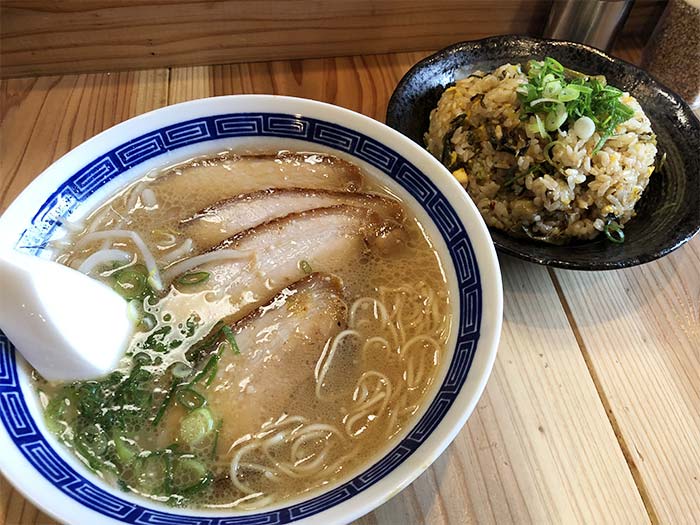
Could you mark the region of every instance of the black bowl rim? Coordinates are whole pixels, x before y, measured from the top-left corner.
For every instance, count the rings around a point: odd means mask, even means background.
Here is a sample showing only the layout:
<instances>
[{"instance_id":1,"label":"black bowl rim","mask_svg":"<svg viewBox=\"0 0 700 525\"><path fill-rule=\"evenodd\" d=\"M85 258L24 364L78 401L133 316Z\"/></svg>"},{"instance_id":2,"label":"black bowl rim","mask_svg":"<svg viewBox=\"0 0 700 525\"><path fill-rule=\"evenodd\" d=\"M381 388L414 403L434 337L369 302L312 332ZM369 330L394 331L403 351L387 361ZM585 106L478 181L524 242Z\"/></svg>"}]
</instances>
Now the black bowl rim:
<instances>
[{"instance_id":1,"label":"black bowl rim","mask_svg":"<svg viewBox=\"0 0 700 525\"><path fill-rule=\"evenodd\" d=\"M462 41L445 47L415 63L403 76L392 93L388 103L385 123L396 130L392 124L394 108L398 103L398 98L414 75L425 67L441 61L446 57L463 50L464 48L490 44L494 42L511 42L570 46L595 55L610 62L623 64L625 68L644 77L639 83L648 83L669 95L679 106L695 131L700 135L700 121L682 97L673 90L658 80L645 70L621 58L613 57L604 51L581 43L565 40L541 38L514 34L505 34L473 40ZM507 236L507 233L488 227L497 252L513 256L527 261L546 266L572 270L596 271L627 268L647 263L668 255L692 239L700 230L700 219L681 237L673 240L666 246L653 252L614 261L597 260L584 263L579 261L555 259L523 252L501 244L498 239L493 237L493 233Z\"/></svg>"}]
</instances>

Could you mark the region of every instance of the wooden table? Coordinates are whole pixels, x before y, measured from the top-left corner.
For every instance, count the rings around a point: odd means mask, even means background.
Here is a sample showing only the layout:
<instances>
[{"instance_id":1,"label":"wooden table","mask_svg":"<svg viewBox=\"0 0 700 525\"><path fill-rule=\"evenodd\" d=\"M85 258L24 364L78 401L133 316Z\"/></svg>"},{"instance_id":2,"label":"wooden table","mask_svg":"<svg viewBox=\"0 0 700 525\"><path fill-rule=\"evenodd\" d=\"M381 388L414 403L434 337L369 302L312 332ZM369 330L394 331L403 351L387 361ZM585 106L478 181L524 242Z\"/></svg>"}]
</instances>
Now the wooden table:
<instances>
[{"instance_id":1,"label":"wooden table","mask_svg":"<svg viewBox=\"0 0 700 525\"><path fill-rule=\"evenodd\" d=\"M356 523L361 524L566 523L700 523L700 236L662 260L626 270L589 273L549 269L501 256L505 300L504 323L497 361L485 392L466 427L434 465L402 493ZM237 93L273 93L306 97L338 104L383 121L389 95L404 72L427 52L341 58L14 79L1 82L0 210L4 210L18 193L52 161L98 132L139 113L194 98ZM0 521L8 525L56 523L27 502L7 481L0 479ZM629 60L638 60L638 50L622 47L616 52Z\"/></svg>"}]
</instances>

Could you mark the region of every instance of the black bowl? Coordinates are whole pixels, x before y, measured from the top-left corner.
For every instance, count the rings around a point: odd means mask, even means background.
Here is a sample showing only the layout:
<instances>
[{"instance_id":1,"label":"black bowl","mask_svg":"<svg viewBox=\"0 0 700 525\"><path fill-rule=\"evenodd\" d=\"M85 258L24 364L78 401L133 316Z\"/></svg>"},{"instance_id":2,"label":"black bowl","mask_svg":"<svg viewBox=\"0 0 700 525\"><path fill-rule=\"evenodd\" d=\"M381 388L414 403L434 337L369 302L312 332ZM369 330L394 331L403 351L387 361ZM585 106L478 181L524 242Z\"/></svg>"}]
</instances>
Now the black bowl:
<instances>
[{"instance_id":1,"label":"black bowl","mask_svg":"<svg viewBox=\"0 0 700 525\"><path fill-rule=\"evenodd\" d=\"M633 65L582 44L517 36L499 36L480 40L460 43L446 48L419 62L409 70L399 83L389 102L386 123L423 146L423 137L428 128L430 111L435 107L446 85L476 70L489 71L507 62L524 64L529 60L551 56L570 68L591 74L604 74L611 84L631 93L639 102L649 118L657 136L659 151L667 155L665 167L661 173L655 173L636 208L637 214L625 227L625 243L615 245L603 239L558 246L513 237L496 229L489 230L498 251L536 263L568 269L589 270L617 269L645 263L666 255L686 242L700 230L700 123L685 102L676 94Z\"/></svg>"}]
</instances>

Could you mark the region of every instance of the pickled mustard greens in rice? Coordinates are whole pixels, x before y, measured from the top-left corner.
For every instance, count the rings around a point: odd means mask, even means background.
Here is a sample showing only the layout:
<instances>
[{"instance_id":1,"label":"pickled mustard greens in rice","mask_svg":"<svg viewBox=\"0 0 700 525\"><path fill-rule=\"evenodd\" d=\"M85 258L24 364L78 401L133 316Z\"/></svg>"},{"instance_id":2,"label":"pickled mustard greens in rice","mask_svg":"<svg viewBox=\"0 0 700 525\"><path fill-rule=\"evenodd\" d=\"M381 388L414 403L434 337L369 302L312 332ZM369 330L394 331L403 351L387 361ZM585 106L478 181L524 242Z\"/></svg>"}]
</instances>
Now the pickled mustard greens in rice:
<instances>
[{"instance_id":1,"label":"pickled mustard greens in rice","mask_svg":"<svg viewBox=\"0 0 700 525\"><path fill-rule=\"evenodd\" d=\"M225 152L147 174L102 205L80 224L66 224L67 236L56 243L58 260L109 284L126 299L138 328L119 368L103 379L60 384L35 377L48 428L95 472L121 488L168 504L245 510L263 507L348 478L393 444L422 407L436 377L450 329L448 295L439 260L420 224L406 207L351 164L324 154L237 155Z\"/></svg>"},{"instance_id":2,"label":"pickled mustard greens in rice","mask_svg":"<svg viewBox=\"0 0 700 525\"><path fill-rule=\"evenodd\" d=\"M624 242L624 226L634 215L634 206L641 196L654 169L656 138L648 119L635 99L607 82L603 75L592 76L566 68L550 56L541 61L530 60L523 71L520 65L506 64L489 73L478 72L448 88L431 114L429 130L425 137L427 148L448 167L474 200L488 225L516 235L558 244L577 239L593 239L602 232L611 243Z\"/></svg>"}]
</instances>

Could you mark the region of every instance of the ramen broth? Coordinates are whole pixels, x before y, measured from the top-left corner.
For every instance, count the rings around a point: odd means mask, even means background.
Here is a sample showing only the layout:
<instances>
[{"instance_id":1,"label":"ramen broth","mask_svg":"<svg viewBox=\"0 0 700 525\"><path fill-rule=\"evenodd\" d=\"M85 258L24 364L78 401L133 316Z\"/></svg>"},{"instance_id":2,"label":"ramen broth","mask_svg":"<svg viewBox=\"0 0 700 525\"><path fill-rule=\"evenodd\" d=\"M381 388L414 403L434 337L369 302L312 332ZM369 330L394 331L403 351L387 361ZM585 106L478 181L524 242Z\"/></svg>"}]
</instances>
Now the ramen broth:
<instances>
[{"instance_id":1,"label":"ramen broth","mask_svg":"<svg viewBox=\"0 0 700 525\"><path fill-rule=\"evenodd\" d=\"M67 236L57 243L58 261L107 282L128 299L138 329L118 370L101 380L53 384L35 377L48 427L92 469L127 491L172 504L219 508L251 509L273 505L351 476L392 445L413 420L437 376L450 330L449 297L439 258L417 217L381 185L349 163L323 154L289 154L243 157L225 152L149 173L101 205L81 224L66 224ZM188 236L192 220L206 220L198 226L209 228L214 213L243 213L256 219L258 211L243 207L255 202L269 216L274 204L282 215L241 233L217 248L211 244L229 233L225 224L207 242ZM292 269L278 270L286 254L295 261ZM269 259L264 253L278 236L283 236ZM372 209L355 207L358 198ZM216 202L220 208L203 213ZM361 230L362 240L351 239Z\"/></svg>"}]
</instances>

